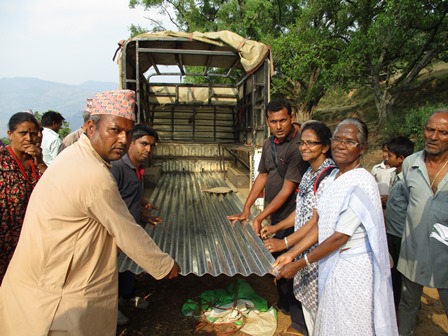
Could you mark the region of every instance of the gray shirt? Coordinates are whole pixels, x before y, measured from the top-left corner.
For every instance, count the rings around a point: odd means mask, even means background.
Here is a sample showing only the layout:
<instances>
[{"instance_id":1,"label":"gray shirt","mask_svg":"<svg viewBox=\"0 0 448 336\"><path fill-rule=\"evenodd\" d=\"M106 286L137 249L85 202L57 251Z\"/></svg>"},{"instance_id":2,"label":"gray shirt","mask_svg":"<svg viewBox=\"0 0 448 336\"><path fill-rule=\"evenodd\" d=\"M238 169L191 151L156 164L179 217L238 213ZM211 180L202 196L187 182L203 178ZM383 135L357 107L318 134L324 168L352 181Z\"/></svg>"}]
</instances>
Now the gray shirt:
<instances>
[{"instance_id":1,"label":"gray shirt","mask_svg":"<svg viewBox=\"0 0 448 336\"><path fill-rule=\"evenodd\" d=\"M390 189L386 207L386 233L401 238L403 234L403 230L405 225L408 203L406 185L403 179L403 173L396 174L393 172L391 180L395 177L396 178Z\"/></svg>"},{"instance_id":2,"label":"gray shirt","mask_svg":"<svg viewBox=\"0 0 448 336\"><path fill-rule=\"evenodd\" d=\"M448 174L446 174L438 186L436 193L431 191L429 178L424 160L426 152L420 151L406 158L403 164L403 173L409 197L409 203L398 265L398 270L409 279L424 286L440 288L448 288L448 255L446 246L437 240L430 237L434 224L439 223L448 227Z\"/></svg>"}]
</instances>

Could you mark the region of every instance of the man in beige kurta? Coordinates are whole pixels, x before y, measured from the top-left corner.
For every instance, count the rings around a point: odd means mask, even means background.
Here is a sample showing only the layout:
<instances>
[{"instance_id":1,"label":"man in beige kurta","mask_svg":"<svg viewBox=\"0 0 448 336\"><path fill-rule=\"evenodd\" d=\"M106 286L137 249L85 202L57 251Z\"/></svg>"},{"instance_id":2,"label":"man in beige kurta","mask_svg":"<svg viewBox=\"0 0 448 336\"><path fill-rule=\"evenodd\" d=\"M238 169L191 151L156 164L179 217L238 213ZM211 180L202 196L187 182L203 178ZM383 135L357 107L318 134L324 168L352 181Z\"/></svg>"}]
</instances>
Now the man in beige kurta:
<instances>
[{"instance_id":1,"label":"man in beige kurta","mask_svg":"<svg viewBox=\"0 0 448 336\"><path fill-rule=\"evenodd\" d=\"M0 289L0 336L13 335L115 335L117 310L117 252L119 248L156 279L176 277L180 268L171 257L161 251L140 225L136 224L120 195L115 180L109 170L110 166L108 159L123 155L127 149L133 124L124 113L102 116L97 124L91 124L87 131L87 136L83 134L78 142L62 152L43 176L35 188L30 200L19 242Z\"/></svg>"}]
</instances>

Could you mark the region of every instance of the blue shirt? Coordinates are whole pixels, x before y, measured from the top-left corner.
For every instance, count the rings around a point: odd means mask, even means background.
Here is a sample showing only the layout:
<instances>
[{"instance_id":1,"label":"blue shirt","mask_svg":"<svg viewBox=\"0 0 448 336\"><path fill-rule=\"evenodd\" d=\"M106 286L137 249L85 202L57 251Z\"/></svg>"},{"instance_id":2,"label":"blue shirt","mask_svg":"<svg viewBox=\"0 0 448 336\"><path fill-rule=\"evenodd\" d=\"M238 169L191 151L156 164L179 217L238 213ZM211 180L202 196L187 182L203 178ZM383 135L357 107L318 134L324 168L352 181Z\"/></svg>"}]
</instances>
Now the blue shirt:
<instances>
[{"instance_id":1,"label":"blue shirt","mask_svg":"<svg viewBox=\"0 0 448 336\"><path fill-rule=\"evenodd\" d=\"M396 176L396 180L391 185L387 202L386 209L386 232L391 235L402 238L406 218L408 203L407 196L406 185L403 179L403 173L396 174L393 172L391 180L393 180Z\"/></svg>"}]
</instances>

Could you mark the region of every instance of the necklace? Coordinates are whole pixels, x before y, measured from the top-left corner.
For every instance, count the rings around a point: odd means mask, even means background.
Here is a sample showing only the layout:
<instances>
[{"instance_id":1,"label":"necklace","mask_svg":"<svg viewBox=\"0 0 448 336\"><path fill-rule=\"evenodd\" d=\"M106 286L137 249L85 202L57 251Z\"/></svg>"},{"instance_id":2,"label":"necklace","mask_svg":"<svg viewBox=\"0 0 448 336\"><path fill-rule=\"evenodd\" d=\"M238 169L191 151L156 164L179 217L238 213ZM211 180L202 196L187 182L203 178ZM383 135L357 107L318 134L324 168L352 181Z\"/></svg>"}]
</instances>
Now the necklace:
<instances>
[{"instance_id":1,"label":"necklace","mask_svg":"<svg viewBox=\"0 0 448 336\"><path fill-rule=\"evenodd\" d=\"M431 190L437 178L442 171L448 163L448 159L447 159L444 164L441 168L437 173L434 178L431 184L430 183L430 188Z\"/></svg>"}]
</instances>

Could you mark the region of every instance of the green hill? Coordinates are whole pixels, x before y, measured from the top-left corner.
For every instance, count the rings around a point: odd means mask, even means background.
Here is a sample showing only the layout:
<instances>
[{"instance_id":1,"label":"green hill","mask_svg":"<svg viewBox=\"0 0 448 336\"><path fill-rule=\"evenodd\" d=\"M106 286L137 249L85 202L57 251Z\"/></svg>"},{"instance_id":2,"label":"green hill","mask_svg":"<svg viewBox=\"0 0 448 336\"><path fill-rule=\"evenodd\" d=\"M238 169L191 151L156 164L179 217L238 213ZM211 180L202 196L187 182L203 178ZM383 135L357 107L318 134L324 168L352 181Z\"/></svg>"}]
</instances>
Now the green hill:
<instances>
[{"instance_id":1,"label":"green hill","mask_svg":"<svg viewBox=\"0 0 448 336\"><path fill-rule=\"evenodd\" d=\"M434 66L431 72L422 72L418 79L419 86L404 93L395 104L391 115L381 128L378 122L378 114L371 89L365 87L354 89L347 93L340 90L335 90L330 92L324 97L313 115L313 119L321 120L334 129L338 122L348 117L357 117L365 121L369 127L369 143L370 149L364 158L364 166L369 167L381 160L380 148L382 143L392 136L402 133L405 117L409 113L413 110L427 106L448 106L448 63L439 63ZM415 139L418 134L401 134L410 136Z\"/></svg>"}]
</instances>

